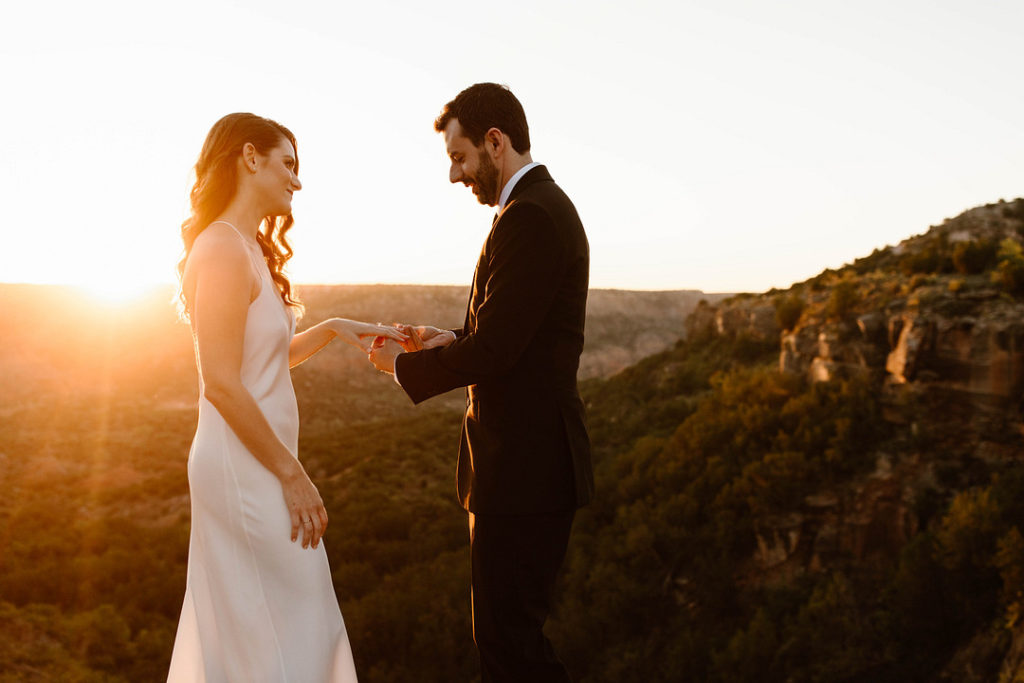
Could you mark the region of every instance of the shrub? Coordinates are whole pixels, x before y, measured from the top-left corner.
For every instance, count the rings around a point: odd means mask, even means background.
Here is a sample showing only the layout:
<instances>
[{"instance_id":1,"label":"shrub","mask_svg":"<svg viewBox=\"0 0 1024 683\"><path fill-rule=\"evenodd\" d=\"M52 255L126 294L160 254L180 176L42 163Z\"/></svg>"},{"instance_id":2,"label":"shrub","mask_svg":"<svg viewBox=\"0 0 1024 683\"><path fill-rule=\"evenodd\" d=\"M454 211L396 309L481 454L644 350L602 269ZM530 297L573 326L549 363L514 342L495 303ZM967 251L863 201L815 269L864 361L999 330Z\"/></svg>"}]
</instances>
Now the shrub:
<instances>
[{"instance_id":1,"label":"shrub","mask_svg":"<svg viewBox=\"0 0 1024 683\"><path fill-rule=\"evenodd\" d=\"M940 238L919 249L906 254L900 259L899 266L906 276L918 273L932 274L952 271L953 266L950 249L944 239Z\"/></svg>"},{"instance_id":2,"label":"shrub","mask_svg":"<svg viewBox=\"0 0 1024 683\"><path fill-rule=\"evenodd\" d=\"M886 267L892 260L891 250L887 248L883 249L875 248L869 256L857 259L853 262L853 270L859 274L865 274Z\"/></svg>"},{"instance_id":3,"label":"shrub","mask_svg":"<svg viewBox=\"0 0 1024 683\"><path fill-rule=\"evenodd\" d=\"M740 629L733 636L724 650L713 655L713 664L717 680L726 683L740 682L765 679L779 646L777 629L770 616L763 608L757 610L746 629Z\"/></svg>"},{"instance_id":4,"label":"shrub","mask_svg":"<svg viewBox=\"0 0 1024 683\"><path fill-rule=\"evenodd\" d=\"M853 281L847 280L837 284L833 289L826 306L826 312L830 317L839 318L844 318L852 311L858 297L856 285Z\"/></svg>"},{"instance_id":5,"label":"shrub","mask_svg":"<svg viewBox=\"0 0 1024 683\"><path fill-rule=\"evenodd\" d=\"M1012 628L1019 622L1024 613L1024 540L1018 528L1015 526L998 541L998 549L994 560L995 566L999 569L1003 583L1003 599L1006 604L1006 626Z\"/></svg>"},{"instance_id":6,"label":"shrub","mask_svg":"<svg viewBox=\"0 0 1024 683\"><path fill-rule=\"evenodd\" d=\"M968 275L983 273L996 265L998 246L994 241L985 239L958 243L953 250L952 260L955 269L960 273Z\"/></svg>"},{"instance_id":7,"label":"shrub","mask_svg":"<svg viewBox=\"0 0 1024 683\"><path fill-rule=\"evenodd\" d=\"M971 489L960 493L954 498L938 532L937 537L941 555L946 566L951 569L968 566L983 567L988 565L993 552L999 520L999 508L989 488Z\"/></svg>"},{"instance_id":8,"label":"shrub","mask_svg":"<svg viewBox=\"0 0 1024 683\"><path fill-rule=\"evenodd\" d=\"M789 622L781 645L773 663L786 671L785 681L833 681L872 680L871 669L879 663L882 653L867 617L862 597L858 596L854 584L842 573L838 571L817 585L806 603Z\"/></svg>"},{"instance_id":9,"label":"shrub","mask_svg":"<svg viewBox=\"0 0 1024 683\"><path fill-rule=\"evenodd\" d=\"M1010 219L1016 219L1024 222L1024 200L1019 198L1006 203L1005 203L1001 210L1003 217ZM1024 224L1019 228L1024 230Z\"/></svg>"},{"instance_id":10,"label":"shrub","mask_svg":"<svg viewBox=\"0 0 1024 683\"><path fill-rule=\"evenodd\" d=\"M795 294L785 297L781 297L775 301L776 319L781 329L786 330L792 330L796 325L799 320L806 305L805 301Z\"/></svg>"},{"instance_id":11,"label":"shrub","mask_svg":"<svg viewBox=\"0 0 1024 683\"><path fill-rule=\"evenodd\" d=\"M826 269L819 274L808 281L812 291L821 291L827 288L830 281L834 278L836 271L832 269Z\"/></svg>"},{"instance_id":12,"label":"shrub","mask_svg":"<svg viewBox=\"0 0 1024 683\"><path fill-rule=\"evenodd\" d=\"M1007 292L1016 296L1024 296L1024 250L1020 243L1010 238L1001 241L997 257L998 261L998 267L992 275L992 282Z\"/></svg>"},{"instance_id":13,"label":"shrub","mask_svg":"<svg viewBox=\"0 0 1024 683\"><path fill-rule=\"evenodd\" d=\"M929 283L929 277L919 273L912 276L908 284L907 292L911 292Z\"/></svg>"}]
</instances>

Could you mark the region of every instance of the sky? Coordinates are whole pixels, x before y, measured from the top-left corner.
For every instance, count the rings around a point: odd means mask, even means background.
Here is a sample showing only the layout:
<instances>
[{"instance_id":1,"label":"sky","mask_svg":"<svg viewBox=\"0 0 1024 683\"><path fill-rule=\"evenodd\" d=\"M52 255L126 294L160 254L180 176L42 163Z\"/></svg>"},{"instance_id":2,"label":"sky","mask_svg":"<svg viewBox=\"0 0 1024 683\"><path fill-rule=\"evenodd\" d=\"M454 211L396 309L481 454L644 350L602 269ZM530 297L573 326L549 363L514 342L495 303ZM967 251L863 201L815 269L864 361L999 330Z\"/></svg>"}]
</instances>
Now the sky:
<instances>
[{"instance_id":1,"label":"sky","mask_svg":"<svg viewBox=\"0 0 1024 683\"><path fill-rule=\"evenodd\" d=\"M5 6L0 34L0 199L6 216L0 282L72 283L127 292L174 280L194 163L210 125L228 112L249 111L278 120L297 134L303 190L294 199L292 280L301 283L427 283L468 285L494 210L477 204L469 189L449 183L444 144L431 126L443 104L472 82L506 83L525 106L534 156L574 200L591 243L591 286L630 289L699 289L711 292L762 291L795 283L918 233L973 206L1024 195L1023 3L976 0L753 1L691 0L629 2L534 0L448 4L396 0L312 2L297 1L41 2Z\"/></svg>"}]
</instances>

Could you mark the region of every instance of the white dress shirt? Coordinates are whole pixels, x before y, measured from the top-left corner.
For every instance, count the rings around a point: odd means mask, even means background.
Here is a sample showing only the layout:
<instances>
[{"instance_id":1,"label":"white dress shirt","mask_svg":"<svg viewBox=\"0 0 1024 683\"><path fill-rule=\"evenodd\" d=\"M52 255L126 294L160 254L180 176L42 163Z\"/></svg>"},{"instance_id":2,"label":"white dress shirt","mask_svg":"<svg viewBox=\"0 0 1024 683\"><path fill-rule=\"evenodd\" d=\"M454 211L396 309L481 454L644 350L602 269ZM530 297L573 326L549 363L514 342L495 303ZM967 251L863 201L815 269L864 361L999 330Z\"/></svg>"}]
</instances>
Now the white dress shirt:
<instances>
[{"instance_id":1,"label":"white dress shirt","mask_svg":"<svg viewBox=\"0 0 1024 683\"><path fill-rule=\"evenodd\" d=\"M498 211L499 215L503 211L511 193L517 182L530 170L535 167L540 165L539 162L532 162L525 165L514 174L505 185L500 195L498 205Z\"/></svg>"}]
</instances>

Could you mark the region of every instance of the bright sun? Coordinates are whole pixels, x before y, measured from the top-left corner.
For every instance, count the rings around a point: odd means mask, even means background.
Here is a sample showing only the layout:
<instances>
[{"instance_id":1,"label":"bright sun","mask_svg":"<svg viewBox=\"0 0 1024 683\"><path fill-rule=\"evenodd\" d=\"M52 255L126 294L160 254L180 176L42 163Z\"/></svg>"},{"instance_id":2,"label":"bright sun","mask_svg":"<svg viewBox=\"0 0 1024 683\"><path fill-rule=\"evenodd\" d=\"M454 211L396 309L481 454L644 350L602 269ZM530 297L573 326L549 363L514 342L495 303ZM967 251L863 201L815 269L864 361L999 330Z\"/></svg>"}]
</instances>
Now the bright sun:
<instances>
[{"instance_id":1,"label":"bright sun","mask_svg":"<svg viewBox=\"0 0 1024 683\"><path fill-rule=\"evenodd\" d=\"M78 285L79 289L97 302L109 305L122 305L135 302L147 296L161 285L154 283L134 283L123 280L110 280L108 281L100 281Z\"/></svg>"}]
</instances>

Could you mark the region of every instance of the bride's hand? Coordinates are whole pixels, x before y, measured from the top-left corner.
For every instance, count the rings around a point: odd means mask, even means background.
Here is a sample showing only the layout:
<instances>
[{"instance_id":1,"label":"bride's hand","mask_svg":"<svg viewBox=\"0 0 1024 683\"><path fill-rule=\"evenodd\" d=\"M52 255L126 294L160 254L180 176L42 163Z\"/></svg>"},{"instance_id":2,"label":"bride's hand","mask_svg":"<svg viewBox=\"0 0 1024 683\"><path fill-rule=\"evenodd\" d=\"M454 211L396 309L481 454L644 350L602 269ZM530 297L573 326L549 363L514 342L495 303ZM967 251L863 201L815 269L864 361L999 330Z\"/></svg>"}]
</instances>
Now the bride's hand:
<instances>
[{"instance_id":1,"label":"bride's hand","mask_svg":"<svg viewBox=\"0 0 1024 683\"><path fill-rule=\"evenodd\" d=\"M328 517L321 496L302 466L296 461L295 466L289 473L281 477L282 490L291 521L291 540L296 542L302 530L302 548L316 548L328 524Z\"/></svg>"},{"instance_id":2,"label":"bride's hand","mask_svg":"<svg viewBox=\"0 0 1024 683\"><path fill-rule=\"evenodd\" d=\"M381 337L390 338L400 343L406 342L409 338L395 327L378 323L374 324L339 318L334 318L330 320L331 328L339 339L360 349L365 353L369 353L374 338Z\"/></svg>"}]
</instances>

